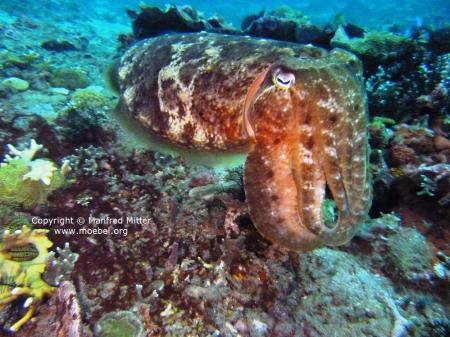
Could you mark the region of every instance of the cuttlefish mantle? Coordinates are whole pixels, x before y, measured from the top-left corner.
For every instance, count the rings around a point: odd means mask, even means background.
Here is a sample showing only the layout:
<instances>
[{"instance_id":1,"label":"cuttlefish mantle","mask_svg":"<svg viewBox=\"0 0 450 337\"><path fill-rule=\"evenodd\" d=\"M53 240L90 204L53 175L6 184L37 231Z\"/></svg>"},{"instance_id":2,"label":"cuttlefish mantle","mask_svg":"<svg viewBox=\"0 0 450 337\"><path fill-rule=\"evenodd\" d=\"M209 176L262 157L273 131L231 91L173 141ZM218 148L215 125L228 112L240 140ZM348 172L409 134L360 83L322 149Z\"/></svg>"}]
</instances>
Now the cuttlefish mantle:
<instances>
[{"instance_id":1,"label":"cuttlefish mantle","mask_svg":"<svg viewBox=\"0 0 450 337\"><path fill-rule=\"evenodd\" d=\"M311 46L239 36L232 36L204 33L166 35L142 41L125 52L116 70L120 94L119 113L132 119L151 135L182 148L209 153L246 151L244 185L252 221L262 236L290 250L305 251L323 245L340 245L351 239L366 216L371 202L371 185L368 167L367 106L362 81L361 64L354 55L339 49L329 51ZM324 220L324 203L327 192L334 201L337 215L333 224Z\"/></svg>"}]
</instances>

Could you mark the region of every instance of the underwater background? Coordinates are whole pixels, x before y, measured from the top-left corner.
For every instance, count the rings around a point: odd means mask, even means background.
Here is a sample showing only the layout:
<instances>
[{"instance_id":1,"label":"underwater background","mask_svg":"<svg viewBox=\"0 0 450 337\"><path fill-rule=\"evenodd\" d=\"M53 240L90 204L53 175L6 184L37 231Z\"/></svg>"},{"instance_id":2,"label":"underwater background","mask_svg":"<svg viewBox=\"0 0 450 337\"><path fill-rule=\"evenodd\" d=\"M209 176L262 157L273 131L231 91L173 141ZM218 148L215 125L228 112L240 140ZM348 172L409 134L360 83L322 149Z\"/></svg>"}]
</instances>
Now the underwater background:
<instances>
[{"instance_id":1,"label":"underwater background","mask_svg":"<svg viewBox=\"0 0 450 337\"><path fill-rule=\"evenodd\" d=\"M89 337L218 336L285 337L346 336L435 337L449 336L450 252L450 1L363 1L359 0L261 1L137 1L1 0L0 5L0 255L0 336ZM139 52L145 39L159 37L162 45L177 33L205 32L227 35L233 41L245 36L261 46L280 45L286 51L306 44L327 50L339 48L355 55L363 64L351 61L343 68L364 84L369 119L357 130L362 137L368 132L370 155L362 160L371 186L361 196L361 203L368 201L371 210L365 209L351 240L335 247L322 242L318 248L297 252L286 249L281 240L266 236L257 225L258 210L248 204L265 196L248 193L250 183L270 186L273 172L256 177L243 167L243 160L217 153L198 155L167 145L157 146L141 136L141 128L126 129L117 112L135 98L128 82L143 84L157 57L146 59ZM327 189L325 202L318 207L323 221L335 222L338 210ZM221 68L219 62L204 71L213 74ZM214 49L205 50L212 59L222 56ZM251 91L256 88L246 81L240 90ZM337 81L336 87L351 89L351 84ZM146 85L141 97L154 95ZM139 109L129 111L144 122ZM310 46L309 56L322 53ZM215 82L218 88L231 80L227 79ZM231 110L226 101L221 111ZM189 64L189 58L176 60ZM359 107L365 117L365 104Z\"/></svg>"}]
</instances>

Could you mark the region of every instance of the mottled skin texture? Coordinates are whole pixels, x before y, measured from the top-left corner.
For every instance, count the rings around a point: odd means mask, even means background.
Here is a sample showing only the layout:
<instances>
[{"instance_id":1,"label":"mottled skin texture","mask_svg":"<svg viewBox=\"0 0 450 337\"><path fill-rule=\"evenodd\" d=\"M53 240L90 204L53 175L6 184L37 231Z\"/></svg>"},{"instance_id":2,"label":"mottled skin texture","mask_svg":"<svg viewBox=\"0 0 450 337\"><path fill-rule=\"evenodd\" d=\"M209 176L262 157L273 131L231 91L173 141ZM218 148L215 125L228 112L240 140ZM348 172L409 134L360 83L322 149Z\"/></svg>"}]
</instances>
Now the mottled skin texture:
<instances>
[{"instance_id":1,"label":"mottled skin texture","mask_svg":"<svg viewBox=\"0 0 450 337\"><path fill-rule=\"evenodd\" d=\"M362 84L360 63L353 55L341 50L326 51L319 48L269 40L201 33L168 35L142 41L131 49L122 57L118 70L121 98L121 111L137 120L152 134L179 146L205 151L248 151L244 174L245 191L253 223L264 237L290 250L309 250L323 244L334 245L345 243L354 235L360 223L366 216L370 205L371 193L367 164L368 153L366 99ZM337 222L332 226L326 226L322 218L322 205L327 186L337 206ZM296 78L285 87L276 84L278 79ZM249 102L249 109L244 109L245 102Z\"/></svg>"}]
</instances>

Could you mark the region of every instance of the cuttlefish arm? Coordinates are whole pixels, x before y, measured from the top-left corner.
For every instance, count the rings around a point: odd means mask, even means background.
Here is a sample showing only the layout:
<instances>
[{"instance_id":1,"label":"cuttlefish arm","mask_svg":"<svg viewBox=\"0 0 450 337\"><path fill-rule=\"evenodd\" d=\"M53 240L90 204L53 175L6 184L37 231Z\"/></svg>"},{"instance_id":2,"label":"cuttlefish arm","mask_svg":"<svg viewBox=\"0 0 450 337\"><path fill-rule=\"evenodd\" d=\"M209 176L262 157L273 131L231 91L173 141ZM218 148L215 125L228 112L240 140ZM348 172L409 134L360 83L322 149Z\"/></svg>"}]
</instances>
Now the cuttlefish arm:
<instances>
[{"instance_id":1,"label":"cuttlefish arm","mask_svg":"<svg viewBox=\"0 0 450 337\"><path fill-rule=\"evenodd\" d=\"M244 104L243 115L243 121L244 135L247 136L250 142L255 142L255 133L253 129L250 117L251 110L256 99L261 92L267 84L267 75L273 66L268 66L264 71L257 75L256 79L253 82L249 88L248 92L245 98Z\"/></svg>"},{"instance_id":2,"label":"cuttlefish arm","mask_svg":"<svg viewBox=\"0 0 450 337\"><path fill-rule=\"evenodd\" d=\"M368 151L366 126L367 122L365 96L360 80L343 61L342 65L330 65L321 69L295 69L295 66L271 65L257 77L248 92L250 105L245 105L244 114L252 114L245 118L250 125L243 125L249 135L253 132L253 142L245 164L244 184L251 217L255 226L264 237L288 249L306 251L322 245L337 245L347 242L356 232L361 222L367 214L371 197L370 182L367 166ZM327 187L336 205L337 219L334 224L325 224L323 210Z\"/></svg>"}]
</instances>

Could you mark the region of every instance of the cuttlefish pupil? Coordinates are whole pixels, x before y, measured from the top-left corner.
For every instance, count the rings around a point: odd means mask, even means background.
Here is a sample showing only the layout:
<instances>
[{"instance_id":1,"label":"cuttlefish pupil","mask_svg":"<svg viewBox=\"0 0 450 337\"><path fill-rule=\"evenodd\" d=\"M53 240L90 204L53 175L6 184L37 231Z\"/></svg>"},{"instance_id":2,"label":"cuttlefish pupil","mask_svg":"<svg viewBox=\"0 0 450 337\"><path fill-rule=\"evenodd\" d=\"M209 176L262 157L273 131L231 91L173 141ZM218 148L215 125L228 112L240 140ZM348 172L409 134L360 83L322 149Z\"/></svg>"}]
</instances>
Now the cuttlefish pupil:
<instances>
[{"instance_id":1,"label":"cuttlefish pupil","mask_svg":"<svg viewBox=\"0 0 450 337\"><path fill-rule=\"evenodd\" d=\"M295 84L295 76L294 74L289 72L285 72L280 69L278 69L274 71L273 75L272 80L275 86L283 90L287 90Z\"/></svg>"},{"instance_id":2,"label":"cuttlefish pupil","mask_svg":"<svg viewBox=\"0 0 450 337\"><path fill-rule=\"evenodd\" d=\"M209 159L237 153L245 155L243 179L246 198L252 223L263 237L287 249L298 251L307 251L323 245L340 245L351 239L367 216L371 201L371 182L368 163L367 104L362 78L362 67L355 55L340 49L329 51L319 48L291 43L238 36L204 33L164 35L141 41L126 52L117 68L116 78L120 93L118 117L129 123L131 135L139 135L138 141L144 141L143 135L165 142L164 146L185 155L189 151L189 159L197 152L206 153ZM323 207L331 196L336 207Z\"/></svg>"}]
</instances>

